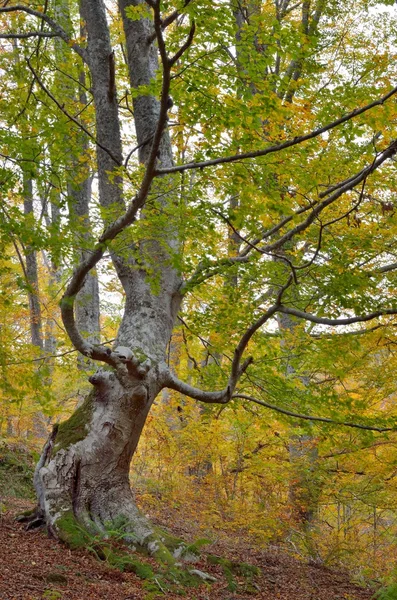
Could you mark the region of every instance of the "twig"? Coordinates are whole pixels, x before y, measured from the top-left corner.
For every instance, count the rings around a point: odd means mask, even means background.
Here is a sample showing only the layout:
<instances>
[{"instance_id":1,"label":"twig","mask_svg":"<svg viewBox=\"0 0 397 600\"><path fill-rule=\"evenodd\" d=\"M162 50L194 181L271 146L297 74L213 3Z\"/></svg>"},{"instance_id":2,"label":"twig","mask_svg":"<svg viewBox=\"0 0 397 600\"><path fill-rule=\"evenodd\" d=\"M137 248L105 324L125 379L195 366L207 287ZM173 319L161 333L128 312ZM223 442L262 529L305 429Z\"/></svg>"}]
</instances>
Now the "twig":
<instances>
[{"instance_id":1,"label":"twig","mask_svg":"<svg viewBox=\"0 0 397 600\"><path fill-rule=\"evenodd\" d=\"M117 166L121 166L119 159L107 148L100 143L91 133L85 126L66 110L62 104L57 100L44 84L30 63L29 59L25 59L27 60L28 67L34 76L37 82L41 88L56 105L66 117L78 126L93 142L110 156Z\"/></svg>"}]
</instances>

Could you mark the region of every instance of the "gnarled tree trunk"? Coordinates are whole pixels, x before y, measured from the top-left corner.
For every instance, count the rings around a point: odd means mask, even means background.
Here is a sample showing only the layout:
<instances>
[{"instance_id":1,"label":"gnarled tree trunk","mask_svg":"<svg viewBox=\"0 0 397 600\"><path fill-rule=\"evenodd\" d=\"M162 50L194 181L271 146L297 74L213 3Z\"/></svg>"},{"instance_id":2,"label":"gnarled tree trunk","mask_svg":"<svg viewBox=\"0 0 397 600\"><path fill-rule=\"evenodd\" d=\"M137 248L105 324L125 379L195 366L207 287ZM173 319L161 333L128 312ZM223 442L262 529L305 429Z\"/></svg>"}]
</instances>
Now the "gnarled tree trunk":
<instances>
[{"instance_id":1,"label":"gnarled tree trunk","mask_svg":"<svg viewBox=\"0 0 397 600\"><path fill-rule=\"evenodd\" d=\"M72 544L77 522L92 534L106 533L106 528L118 523L123 525L125 532L129 532L128 541L134 545L142 546L166 561L168 553L156 539L153 528L137 508L129 485L129 466L151 405L159 390L156 371L152 370L143 379L127 375L123 382L110 371L100 371L90 379L95 387L83 404L68 421L55 429L36 472L35 483L39 496L40 508L51 533Z\"/></svg>"},{"instance_id":2,"label":"gnarled tree trunk","mask_svg":"<svg viewBox=\"0 0 397 600\"><path fill-rule=\"evenodd\" d=\"M164 386L161 375L161 369L180 303L180 277L171 265L163 243L150 239L128 256L121 256L110 247L112 259L126 295L125 311L117 337L116 352L106 351L83 339L78 332L79 310L76 311L77 327L65 301L63 318L68 330L73 329L72 340L86 356L105 359L114 370L99 369L90 379L94 389L69 420L55 428L43 452L35 474L35 485L39 500L40 516L54 535L72 543L76 527L82 526L92 533L104 532L112 524L122 522L131 544L142 546L163 560L171 560L171 556L155 534L152 526L137 508L129 485L129 468L150 408L157 395ZM103 207L118 206L121 212L125 209L121 178L113 175L115 169L120 168L122 154L114 67L114 61L104 3L100 0L81 0L81 13L86 25L88 45L83 54L90 70L96 114L97 163L100 200ZM120 0L120 10L123 14L132 87L147 84L155 77L158 66L156 48L148 40L153 33L153 25L149 19L127 20L124 11L126 7L138 3ZM161 104L154 96L144 96L134 99L135 123L140 151L139 160L146 165L150 160L162 166L172 166L172 153L165 118L155 159L151 158L152 141L161 118ZM156 293L152 291L146 268L147 260L157 262ZM178 241L172 225L166 233L168 247L177 248ZM87 253L82 262L91 260L91 254ZM87 348L98 348L94 353ZM137 266L137 255L141 256Z\"/></svg>"}]
</instances>

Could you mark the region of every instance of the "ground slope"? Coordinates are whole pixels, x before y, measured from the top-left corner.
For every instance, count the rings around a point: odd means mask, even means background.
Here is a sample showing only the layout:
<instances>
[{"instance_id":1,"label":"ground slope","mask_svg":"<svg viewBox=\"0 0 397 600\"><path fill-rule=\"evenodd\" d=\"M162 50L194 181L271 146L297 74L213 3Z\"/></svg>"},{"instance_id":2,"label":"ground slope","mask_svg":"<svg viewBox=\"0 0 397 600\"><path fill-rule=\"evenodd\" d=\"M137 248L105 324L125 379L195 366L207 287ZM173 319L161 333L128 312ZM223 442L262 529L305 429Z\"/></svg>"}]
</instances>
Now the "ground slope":
<instances>
[{"instance_id":1,"label":"ground slope","mask_svg":"<svg viewBox=\"0 0 397 600\"><path fill-rule=\"evenodd\" d=\"M42 531L25 531L23 526L14 521L15 512L26 507L26 502L12 500L12 508L0 517L0 600L129 600L180 599L181 595L170 592L162 593L160 581L157 591L149 591L142 580L132 573L122 573L107 566L86 552L70 550L46 536ZM233 591L221 565L209 564L205 557L194 567L209 573L218 579L213 585L203 584L198 588L187 588L185 597L191 600L235 600L239 599L278 600L370 600L372 593L352 584L344 573L322 567L309 566L276 550L268 551L251 550L236 540L235 546L228 545L224 550L229 559L248 562L260 566L261 574L250 581L250 586L238 573L234 573L233 584L239 588ZM215 548L218 555L221 548ZM8 498L7 507L11 506Z\"/></svg>"}]
</instances>

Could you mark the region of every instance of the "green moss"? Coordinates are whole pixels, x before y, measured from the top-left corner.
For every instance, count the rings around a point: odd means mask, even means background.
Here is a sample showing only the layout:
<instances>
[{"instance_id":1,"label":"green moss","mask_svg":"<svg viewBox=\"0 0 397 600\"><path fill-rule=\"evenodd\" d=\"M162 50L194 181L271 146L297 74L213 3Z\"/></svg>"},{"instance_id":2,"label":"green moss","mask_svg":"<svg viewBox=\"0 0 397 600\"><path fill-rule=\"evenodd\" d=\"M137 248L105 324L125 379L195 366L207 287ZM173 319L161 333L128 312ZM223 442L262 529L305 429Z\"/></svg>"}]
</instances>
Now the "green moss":
<instances>
[{"instance_id":1,"label":"green moss","mask_svg":"<svg viewBox=\"0 0 397 600\"><path fill-rule=\"evenodd\" d=\"M395 583L394 583L386 587L383 587L379 590L377 592L373 598L375 600L394 600L397 596L397 584Z\"/></svg>"},{"instance_id":2,"label":"green moss","mask_svg":"<svg viewBox=\"0 0 397 600\"><path fill-rule=\"evenodd\" d=\"M162 598L164 595L164 591L168 591L163 588L164 590L163 592L159 586L160 584L153 581L147 581L143 583L143 588L146 592L145 597L144 595L145 600L155 600L158 598Z\"/></svg>"},{"instance_id":3,"label":"green moss","mask_svg":"<svg viewBox=\"0 0 397 600\"><path fill-rule=\"evenodd\" d=\"M32 452L28 449L16 444L10 444L4 443L0 445L0 488L4 496L10 496L18 498L24 498L33 499L35 495L33 484L33 477L36 459Z\"/></svg>"},{"instance_id":4,"label":"green moss","mask_svg":"<svg viewBox=\"0 0 397 600\"><path fill-rule=\"evenodd\" d=\"M84 548L89 548L93 541L93 537L83 528L79 524L74 516L72 511L66 511L56 522L57 532L61 540L65 542L71 549Z\"/></svg>"},{"instance_id":5,"label":"green moss","mask_svg":"<svg viewBox=\"0 0 397 600\"><path fill-rule=\"evenodd\" d=\"M184 550L183 554L191 553L197 555L198 557L201 553L201 548L204 546L212 543L212 541L208 539L204 538L200 538L191 544L187 545L185 550Z\"/></svg>"},{"instance_id":6,"label":"green moss","mask_svg":"<svg viewBox=\"0 0 397 600\"><path fill-rule=\"evenodd\" d=\"M114 542L101 539L99 535L93 536L87 530L80 526L76 519L71 511L67 511L57 520L56 525L60 538L73 549L84 548L96 556L97 559L105 561L111 566L123 572L132 572L142 579L147 580L154 578L154 572L150 565L145 564L129 554L124 552L117 547Z\"/></svg>"},{"instance_id":7,"label":"green moss","mask_svg":"<svg viewBox=\"0 0 397 600\"><path fill-rule=\"evenodd\" d=\"M228 585L228 589L232 592L236 592L238 589L238 585L234 578L232 571L229 565L229 561L225 561L222 565L223 572L225 576Z\"/></svg>"},{"instance_id":8,"label":"green moss","mask_svg":"<svg viewBox=\"0 0 397 600\"><path fill-rule=\"evenodd\" d=\"M175 567L171 567L163 574L167 580L183 586L184 587L197 587L203 584L203 580L195 574L190 573L186 570Z\"/></svg>"},{"instance_id":9,"label":"green moss","mask_svg":"<svg viewBox=\"0 0 397 600\"><path fill-rule=\"evenodd\" d=\"M186 544L183 539L179 538L160 528L156 526L155 532L158 537L164 545L172 554L176 551L182 549L179 556L183 557L188 554L192 554L200 557L201 549L204 545L212 543L211 540L203 538L197 540L191 544Z\"/></svg>"},{"instance_id":10,"label":"green moss","mask_svg":"<svg viewBox=\"0 0 397 600\"><path fill-rule=\"evenodd\" d=\"M149 580L154 577L154 572L151 566L140 561L131 555L123 552L107 544L103 544L101 550L102 550L103 558L109 565L123 572L134 572L140 579Z\"/></svg>"},{"instance_id":11,"label":"green moss","mask_svg":"<svg viewBox=\"0 0 397 600\"><path fill-rule=\"evenodd\" d=\"M232 563L235 572L239 575L246 578L247 579L253 578L254 576L258 576L260 573L260 569L254 565L242 562L243 563Z\"/></svg>"},{"instance_id":12,"label":"green moss","mask_svg":"<svg viewBox=\"0 0 397 600\"><path fill-rule=\"evenodd\" d=\"M155 532L165 546L172 552L182 545L185 545L185 542L180 538L174 536L168 532L158 527L155 527Z\"/></svg>"},{"instance_id":13,"label":"green moss","mask_svg":"<svg viewBox=\"0 0 397 600\"><path fill-rule=\"evenodd\" d=\"M88 431L87 427L91 420L93 412L93 404L95 392L93 389L80 407L76 409L69 419L63 422L59 425L55 441L54 452L55 453L62 449L65 449L83 439L86 437Z\"/></svg>"},{"instance_id":14,"label":"green moss","mask_svg":"<svg viewBox=\"0 0 397 600\"><path fill-rule=\"evenodd\" d=\"M122 560L123 570L126 572L132 572L136 574L139 578L145 580L151 580L154 576L154 572L150 565L146 564L135 559L131 557L124 557Z\"/></svg>"},{"instance_id":15,"label":"green moss","mask_svg":"<svg viewBox=\"0 0 397 600\"><path fill-rule=\"evenodd\" d=\"M108 565L123 572L133 572L144 581L144 586L147 593L147 600L170 593L180 596L186 595L186 588L198 587L204 585L203 580L195 574L175 565L175 560L169 550L159 539L162 534L158 531L145 541L145 545L151 541L157 543L158 549L151 554L159 561L159 569L154 571L152 566L138 559L133 555L124 551L122 544L122 538L125 532L111 531L111 537L104 539L100 534L93 535L79 524L71 511L66 511L56 522L57 531L61 539L73 549L84 548L95 555L97 559L105 561ZM167 541L177 548L182 542L179 538L167 534ZM195 544L199 547L204 544L204 540L199 540Z\"/></svg>"},{"instance_id":16,"label":"green moss","mask_svg":"<svg viewBox=\"0 0 397 600\"><path fill-rule=\"evenodd\" d=\"M145 538L143 546L137 544L137 550L143 554L147 554L146 547L151 543L156 544L157 550L151 551L150 555L158 560L162 564L167 565L171 565L175 564L175 559L173 555L165 544L162 540L160 535L155 532L155 533Z\"/></svg>"},{"instance_id":17,"label":"green moss","mask_svg":"<svg viewBox=\"0 0 397 600\"><path fill-rule=\"evenodd\" d=\"M21 519L32 516L36 513L36 507L29 509L18 514L16 520Z\"/></svg>"},{"instance_id":18,"label":"green moss","mask_svg":"<svg viewBox=\"0 0 397 600\"><path fill-rule=\"evenodd\" d=\"M153 574L153 579L144 582L143 587L147 593L144 600L153 600L169 594L182 597L187 595L186 588L196 587L203 585L203 581L196 576L191 574L184 570L173 567Z\"/></svg>"},{"instance_id":19,"label":"green moss","mask_svg":"<svg viewBox=\"0 0 397 600\"><path fill-rule=\"evenodd\" d=\"M209 564L221 565L222 569L228 584L228 589L233 592L238 591L239 586L234 577L236 575L245 579L244 591L251 593L258 591L252 585L255 577L260 574L260 569L257 567L248 563L231 561L225 558L220 557L210 554L206 556Z\"/></svg>"}]
</instances>

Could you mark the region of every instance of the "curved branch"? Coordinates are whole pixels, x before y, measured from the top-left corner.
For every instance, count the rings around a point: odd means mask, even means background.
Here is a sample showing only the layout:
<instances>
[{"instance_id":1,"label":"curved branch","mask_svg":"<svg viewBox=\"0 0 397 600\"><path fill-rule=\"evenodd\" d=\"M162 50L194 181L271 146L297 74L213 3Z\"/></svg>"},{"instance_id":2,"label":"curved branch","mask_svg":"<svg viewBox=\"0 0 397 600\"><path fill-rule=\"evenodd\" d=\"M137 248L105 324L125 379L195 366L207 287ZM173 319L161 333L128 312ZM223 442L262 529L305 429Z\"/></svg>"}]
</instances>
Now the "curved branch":
<instances>
[{"instance_id":1,"label":"curved branch","mask_svg":"<svg viewBox=\"0 0 397 600\"><path fill-rule=\"evenodd\" d=\"M184 382L178 378L166 367L163 372L163 386L175 390L193 399L206 403L210 403L225 404L229 402L231 398L231 390L229 386L220 391L205 391L190 385Z\"/></svg>"},{"instance_id":2,"label":"curved branch","mask_svg":"<svg viewBox=\"0 0 397 600\"><path fill-rule=\"evenodd\" d=\"M306 219L294 227L274 242L263 247L263 250L268 251L276 250L282 246L296 235L307 229L314 221L319 214L327 207L333 203L346 192L352 189L361 182L365 182L368 176L381 166L387 160L394 156L397 150L397 140L394 140L371 164L366 167L353 178L349 178L344 185L342 185L332 194L314 206L312 211Z\"/></svg>"},{"instance_id":3,"label":"curved branch","mask_svg":"<svg viewBox=\"0 0 397 600\"><path fill-rule=\"evenodd\" d=\"M276 302L258 319L246 330L235 349L232 361L231 370L227 386L222 391L205 391L194 387L178 379L170 370L167 366L163 367L162 372L163 386L168 387L186 395L201 402L227 404L230 400L234 390L241 376L247 369L252 362L252 357L247 358L242 365L241 360L244 352L249 342L255 333L278 311L283 293L292 283L291 275L285 285L281 287L277 295Z\"/></svg>"},{"instance_id":4,"label":"curved branch","mask_svg":"<svg viewBox=\"0 0 397 600\"><path fill-rule=\"evenodd\" d=\"M350 422L337 421L329 418L323 417L313 416L297 413L280 407L245 394L240 393L236 394L233 394L232 398L239 398L244 399L280 413L295 418L312 421L322 422L341 426L366 430L374 431L382 433L392 431L397 431L397 427L382 428L380 427L368 426L361 424Z\"/></svg>"},{"instance_id":5,"label":"curved branch","mask_svg":"<svg viewBox=\"0 0 397 600\"><path fill-rule=\"evenodd\" d=\"M237 256L224 258L209 264L199 264L196 270L188 281L183 284L182 293L186 293L190 288L203 282L218 273L222 267L229 267L235 264L248 262L252 257L249 252L254 248L261 254L269 254L275 250L279 249L296 235L306 230L315 220L322 211L336 201L345 193L351 190L360 183L365 182L369 175L377 169L387 160L394 156L397 150L397 140L395 140L377 157L357 174L334 187L335 192L327 197L320 202L313 203L313 206L300 208L291 215L284 217L281 221L266 232L258 239L253 241ZM298 214L305 212L311 209L310 213L304 221L302 221L272 243L266 245L258 246L258 242L272 235L278 231ZM362 201L360 199L357 205Z\"/></svg>"},{"instance_id":6,"label":"curved branch","mask_svg":"<svg viewBox=\"0 0 397 600\"><path fill-rule=\"evenodd\" d=\"M75 50L78 55L82 58L84 62L87 62L87 54L85 50L72 40L65 30L55 21L45 13L31 8L25 5L13 5L13 6L0 7L0 13L20 12L24 12L32 16L39 18L50 26L56 36L59 37Z\"/></svg>"},{"instance_id":7,"label":"curved branch","mask_svg":"<svg viewBox=\"0 0 397 600\"><path fill-rule=\"evenodd\" d=\"M334 319L319 316L292 308L280 305L277 310L281 313L291 315L318 324L333 326L340 326L363 322L369 321L382 316L391 315L397 315L397 308L385 309L377 311L364 315L353 317Z\"/></svg>"},{"instance_id":8,"label":"curved branch","mask_svg":"<svg viewBox=\"0 0 397 600\"><path fill-rule=\"evenodd\" d=\"M188 36L185 42L175 54L173 57L169 58L169 66L173 66L184 53L191 45L192 44L195 32L195 28L196 28L194 20L193 19L191 26Z\"/></svg>"},{"instance_id":9,"label":"curved branch","mask_svg":"<svg viewBox=\"0 0 397 600\"><path fill-rule=\"evenodd\" d=\"M231 163L242 160L261 157L271 153L275 153L302 143L315 138L328 131L368 111L377 106L383 105L386 101L397 93L397 86L381 98L361 108L356 109L329 124L314 130L308 134L297 136L292 139L264 149L250 152L236 154L231 156L221 157L199 162L192 162L182 165L156 170L156 175L162 175L171 173L182 172L189 169L200 169L221 164Z\"/></svg>"}]
</instances>

